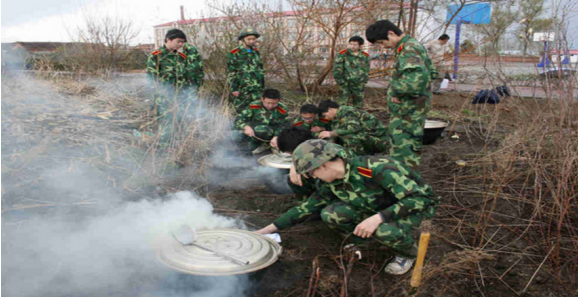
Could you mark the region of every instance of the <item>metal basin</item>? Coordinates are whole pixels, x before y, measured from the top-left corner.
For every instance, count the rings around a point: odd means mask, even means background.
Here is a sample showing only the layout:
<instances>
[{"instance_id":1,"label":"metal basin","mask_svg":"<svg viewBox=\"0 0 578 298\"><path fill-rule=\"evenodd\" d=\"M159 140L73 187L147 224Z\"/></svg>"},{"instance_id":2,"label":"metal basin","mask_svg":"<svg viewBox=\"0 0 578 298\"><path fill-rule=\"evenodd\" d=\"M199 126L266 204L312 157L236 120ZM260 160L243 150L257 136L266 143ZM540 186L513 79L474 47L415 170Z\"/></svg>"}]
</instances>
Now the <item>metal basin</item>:
<instances>
[{"instance_id":1,"label":"metal basin","mask_svg":"<svg viewBox=\"0 0 578 298\"><path fill-rule=\"evenodd\" d=\"M258 163L265 166L274 168L283 169L290 169L293 164L292 159L292 155L290 154L282 153L279 153L275 154L271 154L263 156L258 159Z\"/></svg>"},{"instance_id":2,"label":"metal basin","mask_svg":"<svg viewBox=\"0 0 578 298\"><path fill-rule=\"evenodd\" d=\"M263 156L258 159L258 163L264 166L271 168L278 169L278 170L270 175L266 176L263 181L266 187L271 191L277 194L287 194L294 193L288 185L288 181L287 174L289 173L288 169L289 170L293 164L292 159L292 155L284 153L276 153Z\"/></svg>"},{"instance_id":3,"label":"metal basin","mask_svg":"<svg viewBox=\"0 0 578 298\"><path fill-rule=\"evenodd\" d=\"M433 144L436 140L443 132L445 129L449 124L450 123L442 121L436 120L426 120L424 130L423 143L424 145Z\"/></svg>"},{"instance_id":4,"label":"metal basin","mask_svg":"<svg viewBox=\"0 0 578 298\"><path fill-rule=\"evenodd\" d=\"M157 258L165 265L172 269L185 274L205 276L225 276L245 274L257 271L265 268L271 265L277 261L282 249L280 245L271 239L262 235L244 230L230 229L220 229L216 230L210 230L198 231L198 238L196 241L219 251L249 261L249 265L241 265L219 256L211 252L194 245L183 245L175 239L171 239L161 247L157 254Z\"/></svg>"}]
</instances>

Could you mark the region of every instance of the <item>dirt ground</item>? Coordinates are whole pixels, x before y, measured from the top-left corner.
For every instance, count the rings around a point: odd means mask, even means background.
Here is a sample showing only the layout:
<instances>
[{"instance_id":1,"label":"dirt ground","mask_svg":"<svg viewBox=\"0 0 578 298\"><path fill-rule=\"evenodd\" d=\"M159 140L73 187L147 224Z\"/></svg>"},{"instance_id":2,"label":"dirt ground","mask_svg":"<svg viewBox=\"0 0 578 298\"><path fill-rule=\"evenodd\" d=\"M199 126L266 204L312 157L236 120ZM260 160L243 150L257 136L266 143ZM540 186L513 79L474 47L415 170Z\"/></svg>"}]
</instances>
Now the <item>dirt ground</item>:
<instances>
[{"instance_id":1,"label":"dirt ground","mask_svg":"<svg viewBox=\"0 0 578 298\"><path fill-rule=\"evenodd\" d=\"M470 180L456 181L456 177L467 175L469 163L482 154L499 148L504 133L516 123L516 101L493 106L469 106L469 94L448 93L434 96L430 117L450 121L450 125L443 136L433 144L424 147L421 170L425 178L442 198L441 207L431 226L432 233L422 283L417 296L578 296L576 285L557 277L548 266L543 266L535 245L526 237L515 239L521 232L516 226L519 222L509 201L498 201L494 218L500 221L489 223L483 247L474 242L474 228L480 217L477 211L485 201L475 188L468 191ZM95 140L103 139L106 130L119 133L109 145L75 158L87 161L109 176L106 186L121 188L126 197L131 200L177 189L196 189L213 204L217 213L241 219L252 229L264 227L297 203L293 195L275 195L258 182L241 192L222 185L199 186L190 181L165 185L160 181L152 185L143 182L137 187L122 181L134 181L135 177L113 162L96 162L115 155L115 142L126 142L134 126L130 120L138 117L125 112L136 104L141 112L145 103L126 102L127 108L115 113L127 121L104 118L71 117L83 113L93 115L108 109L94 102L85 102L81 92L71 95L60 89L61 98L41 103L63 108L50 119L34 117L29 121L39 123L39 127L48 127L49 133L41 137L26 129L26 117L2 125L2 136L21 146L24 151L42 154L47 146L62 148L81 145L74 138L61 135L56 141L47 139L68 130L71 136L93 135ZM318 283L314 290L314 296L341 296L343 285L343 279L349 260L341 251L344 243L340 237L319 221L310 221L281 232L283 253L279 261L261 275L255 296L305 296L309 290L314 260L318 261L320 271ZM347 296L408 296L410 275L392 276L383 273L384 266L392 256L386 249L376 246L362 251L362 259L354 263L347 285ZM45 166L38 163L28 170L27 159L3 149L2 155L3 167L2 204L3 212L21 205L9 199L17 196L19 186L35 185L36 181L19 177ZM387 123L387 108L380 90L368 90L367 109ZM6 102L2 99L2 117L26 108L26 102ZM333 97L335 93L328 92L324 97ZM495 124L495 115L499 115L499 124ZM51 160L56 161L61 157L54 155ZM464 161L466 166L459 165L456 161ZM12 185L5 187L7 178ZM66 100L66 96L72 99L72 103ZM541 102L535 102L537 108Z\"/></svg>"}]
</instances>

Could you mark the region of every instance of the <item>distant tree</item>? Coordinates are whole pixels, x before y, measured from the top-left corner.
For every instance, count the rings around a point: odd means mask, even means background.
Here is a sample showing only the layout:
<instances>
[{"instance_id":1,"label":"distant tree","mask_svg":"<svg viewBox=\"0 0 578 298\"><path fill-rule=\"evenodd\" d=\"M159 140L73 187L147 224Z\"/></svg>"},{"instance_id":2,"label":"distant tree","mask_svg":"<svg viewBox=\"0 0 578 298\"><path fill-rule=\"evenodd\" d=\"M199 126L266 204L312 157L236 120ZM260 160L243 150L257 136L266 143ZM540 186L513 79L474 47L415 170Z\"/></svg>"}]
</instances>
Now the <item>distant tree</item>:
<instances>
[{"instance_id":1,"label":"distant tree","mask_svg":"<svg viewBox=\"0 0 578 298\"><path fill-rule=\"evenodd\" d=\"M493 4L492 11L491 20L489 24L485 24L477 25L476 27L479 32L484 35L487 44L484 48L486 52L485 55L492 55L497 53L499 49L499 44L500 38L506 33L507 29L515 20L517 14L511 10L512 5L512 1L501 1L503 2Z\"/></svg>"},{"instance_id":2,"label":"distant tree","mask_svg":"<svg viewBox=\"0 0 578 298\"><path fill-rule=\"evenodd\" d=\"M544 4L545 0L520 0L519 5L519 22L521 25L518 30L520 39L523 45L523 55L526 56L528 51L529 45L532 40L534 32L543 31L547 30L552 24L552 19L542 19L538 18L544 13Z\"/></svg>"}]
</instances>

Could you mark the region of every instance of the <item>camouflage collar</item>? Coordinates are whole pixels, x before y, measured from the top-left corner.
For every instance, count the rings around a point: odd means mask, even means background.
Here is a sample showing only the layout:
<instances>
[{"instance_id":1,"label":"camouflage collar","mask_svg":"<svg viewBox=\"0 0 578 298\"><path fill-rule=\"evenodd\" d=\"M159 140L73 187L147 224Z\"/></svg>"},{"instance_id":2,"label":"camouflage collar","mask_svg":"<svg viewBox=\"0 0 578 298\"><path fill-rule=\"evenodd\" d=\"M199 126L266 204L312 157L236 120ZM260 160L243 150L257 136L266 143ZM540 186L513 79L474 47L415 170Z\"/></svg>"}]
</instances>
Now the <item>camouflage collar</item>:
<instances>
[{"instance_id":1,"label":"camouflage collar","mask_svg":"<svg viewBox=\"0 0 578 298\"><path fill-rule=\"evenodd\" d=\"M407 34L396 44L396 46L394 48L396 51L397 54L400 50L399 50L407 40L411 38L411 36Z\"/></svg>"},{"instance_id":2,"label":"camouflage collar","mask_svg":"<svg viewBox=\"0 0 578 298\"><path fill-rule=\"evenodd\" d=\"M345 175L343 180L341 180L345 183L348 183L349 181L351 170L351 166L348 160L344 159L343 159L345 166Z\"/></svg>"}]
</instances>

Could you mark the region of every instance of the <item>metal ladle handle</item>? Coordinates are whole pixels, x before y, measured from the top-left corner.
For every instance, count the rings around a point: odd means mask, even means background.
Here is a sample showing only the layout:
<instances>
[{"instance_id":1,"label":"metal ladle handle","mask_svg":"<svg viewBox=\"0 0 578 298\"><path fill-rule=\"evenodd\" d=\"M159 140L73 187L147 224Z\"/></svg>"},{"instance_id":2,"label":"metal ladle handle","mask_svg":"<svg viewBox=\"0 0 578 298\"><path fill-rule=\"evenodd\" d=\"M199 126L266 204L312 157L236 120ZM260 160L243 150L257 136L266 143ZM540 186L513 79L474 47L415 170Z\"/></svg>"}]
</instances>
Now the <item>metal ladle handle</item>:
<instances>
[{"instance_id":1,"label":"metal ladle handle","mask_svg":"<svg viewBox=\"0 0 578 298\"><path fill-rule=\"evenodd\" d=\"M228 259L237 263L241 265L248 265L251 263L250 262L233 256L214 250L214 249L196 242L194 242L190 245L194 245L203 249L211 252L221 257Z\"/></svg>"}]
</instances>

